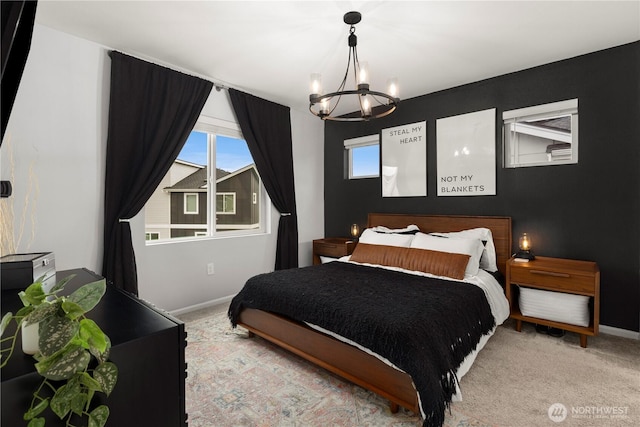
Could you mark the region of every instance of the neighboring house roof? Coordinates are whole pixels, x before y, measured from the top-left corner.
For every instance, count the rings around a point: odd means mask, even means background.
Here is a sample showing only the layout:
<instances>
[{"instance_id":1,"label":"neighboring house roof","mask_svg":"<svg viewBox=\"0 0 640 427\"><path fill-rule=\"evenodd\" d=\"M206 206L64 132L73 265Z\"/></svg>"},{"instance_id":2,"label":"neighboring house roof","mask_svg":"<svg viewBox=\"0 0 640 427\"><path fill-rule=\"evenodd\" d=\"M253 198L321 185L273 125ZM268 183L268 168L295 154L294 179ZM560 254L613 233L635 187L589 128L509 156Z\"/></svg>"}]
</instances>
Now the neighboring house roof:
<instances>
[{"instance_id":1,"label":"neighboring house roof","mask_svg":"<svg viewBox=\"0 0 640 427\"><path fill-rule=\"evenodd\" d=\"M200 168L204 167L203 165L199 164L198 164L181 159L176 159L174 163L177 163L189 166Z\"/></svg>"},{"instance_id":2,"label":"neighboring house roof","mask_svg":"<svg viewBox=\"0 0 640 427\"><path fill-rule=\"evenodd\" d=\"M206 189L207 183L207 167L205 166L169 187L165 187L164 190L171 192L178 191L184 191L188 190L193 191L202 191ZM229 173L231 172L216 168L216 178L218 181L222 178L233 174Z\"/></svg>"},{"instance_id":3,"label":"neighboring house roof","mask_svg":"<svg viewBox=\"0 0 640 427\"><path fill-rule=\"evenodd\" d=\"M250 169L254 169L257 174L257 169L255 168L255 164L252 163L231 173L228 173L228 175L222 176L218 176L216 182L221 182L231 178L240 174Z\"/></svg>"}]
</instances>

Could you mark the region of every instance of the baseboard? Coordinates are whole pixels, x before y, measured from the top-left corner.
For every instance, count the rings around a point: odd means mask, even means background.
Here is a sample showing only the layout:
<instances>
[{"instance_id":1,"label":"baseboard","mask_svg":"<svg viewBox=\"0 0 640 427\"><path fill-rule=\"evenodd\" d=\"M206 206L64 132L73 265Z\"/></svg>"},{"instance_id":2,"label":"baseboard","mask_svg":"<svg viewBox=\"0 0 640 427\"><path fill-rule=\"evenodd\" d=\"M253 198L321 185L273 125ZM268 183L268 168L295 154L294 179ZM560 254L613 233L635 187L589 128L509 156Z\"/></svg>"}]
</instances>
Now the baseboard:
<instances>
[{"instance_id":1,"label":"baseboard","mask_svg":"<svg viewBox=\"0 0 640 427\"><path fill-rule=\"evenodd\" d=\"M212 300L183 308L171 311L170 310L170 314L174 316L178 316L187 313L199 310L204 309L218 305L225 304L229 302L233 299L234 295L232 295Z\"/></svg>"},{"instance_id":2,"label":"baseboard","mask_svg":"<svg viewBox=\"0 0 640 427\"><path fill-rule=\"evenodd\" d=\"M640 332L633 331L614 327L603 325L599 325L599 332L605 334L628 338L640 340Z\"/></svg>"}]
</instances>

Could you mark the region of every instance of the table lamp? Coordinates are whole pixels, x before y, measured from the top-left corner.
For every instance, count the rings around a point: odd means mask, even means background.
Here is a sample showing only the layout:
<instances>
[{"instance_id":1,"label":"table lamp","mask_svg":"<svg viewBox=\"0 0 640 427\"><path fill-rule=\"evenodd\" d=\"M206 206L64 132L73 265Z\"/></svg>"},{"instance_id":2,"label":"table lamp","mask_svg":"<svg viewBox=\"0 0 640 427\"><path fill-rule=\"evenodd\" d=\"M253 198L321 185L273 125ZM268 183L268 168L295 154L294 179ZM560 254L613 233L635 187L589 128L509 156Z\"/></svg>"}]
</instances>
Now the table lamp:
<instances>
[{"instance_id":1,"label":"table lamp","mask_svg":"<svg viewBox=\"0 0 640 427\"><path fill-rule=\"evenodd\" d=\"M523 233L519 240L519 248L520 250L516 253L515 258L523 260L528 260L528 261L536 259L532 251L532 243L530 238L527 233Z\"/></svg>"}]
</instances>

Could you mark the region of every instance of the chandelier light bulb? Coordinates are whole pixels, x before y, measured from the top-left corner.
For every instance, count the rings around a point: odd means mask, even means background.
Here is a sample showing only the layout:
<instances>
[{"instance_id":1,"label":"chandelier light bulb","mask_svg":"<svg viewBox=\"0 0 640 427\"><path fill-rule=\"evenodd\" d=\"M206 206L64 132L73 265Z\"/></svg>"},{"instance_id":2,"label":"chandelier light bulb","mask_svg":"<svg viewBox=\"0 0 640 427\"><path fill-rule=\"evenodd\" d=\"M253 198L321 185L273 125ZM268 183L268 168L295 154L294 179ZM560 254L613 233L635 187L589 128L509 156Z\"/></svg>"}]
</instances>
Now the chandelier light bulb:
<instances>
[{"instance_id":1,"label":"chandelier light bulb","mask_svg":"<svg viewBox=\"0 0 640 427\"><path fill-rule=\"evenodd\" d=\"M398 79L394 77L394 78L389 79L387 86L389 95L390 95L395 98L399 97Z\"/></svg>"},{"instance_id":2,"label":"chandelier light bulb","mask_svg":"<svg viewBox=\"0 0 640 427\"><path fill-rule=\"evenodd\" d=\"M360 65L358 83L360 85L367 85L369 82L369 78L368 63L366 62L361 62Z\"/></svg>"},{"instance_id":3,"label":"chandelier light bulb","mask_svg":"<svg viewBox=\"0 0 640 427\"><path fill-rule=\"evenodd\" d=\"M369 98L368 96L363 96L362 103L362 111L364 116L367 117L371 116L371 107L370 103Z\"/></svg>"},{"instance_id":4,"label":"chandelier light bulb","mask_svg":"<svg viewBox=\"0 0 640 427\"><path fill-rule=\"evenodd\" d=\"M311 81L310 88L311 94L317 95L321 94L322 89L321 78L321 74L317 73L313 73L312 75L311 73Z\"/></svg>"},{"instance_id":5,"label":"chandelier light bulb","mask_svg":"<svg viewBox=\"0 0 640 427\"><path fill-rule=\"evenodd\" d=\"M320 105L321 103L320 110L320 114L328 114L329 110L329 98L325 98L321 100Z\"/></svg>"}]
</instances>

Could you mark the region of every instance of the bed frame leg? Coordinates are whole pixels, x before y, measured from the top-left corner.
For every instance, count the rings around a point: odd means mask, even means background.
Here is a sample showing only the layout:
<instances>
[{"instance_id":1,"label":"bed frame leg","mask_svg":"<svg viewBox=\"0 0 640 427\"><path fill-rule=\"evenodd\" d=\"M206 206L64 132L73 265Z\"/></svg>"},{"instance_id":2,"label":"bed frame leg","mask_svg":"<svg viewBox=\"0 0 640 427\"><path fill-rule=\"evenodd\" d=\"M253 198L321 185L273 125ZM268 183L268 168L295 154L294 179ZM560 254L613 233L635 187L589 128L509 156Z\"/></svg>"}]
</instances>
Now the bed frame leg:
<instances>
[{"instance_id":1,"label":"bed frame leg","mask_svg":"<svg viewBox=\"0 0 640 427\"><path fill-rule=\"evenodd\" d=\"M390 402L390 409L391 413L395 414L396 413L399 411L399 406L398 404L394 402Z\"/></svg>"}]
</instances>

